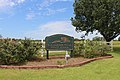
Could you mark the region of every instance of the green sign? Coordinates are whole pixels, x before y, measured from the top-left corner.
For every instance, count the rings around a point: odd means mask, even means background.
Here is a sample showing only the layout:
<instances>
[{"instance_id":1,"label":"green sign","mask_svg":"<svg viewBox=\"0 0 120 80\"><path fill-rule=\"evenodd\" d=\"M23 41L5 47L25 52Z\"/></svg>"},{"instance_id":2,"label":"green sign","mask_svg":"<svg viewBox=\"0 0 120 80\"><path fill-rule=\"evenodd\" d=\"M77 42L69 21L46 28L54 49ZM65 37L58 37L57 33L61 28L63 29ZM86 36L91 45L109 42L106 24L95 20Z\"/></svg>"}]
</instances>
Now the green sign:
<instances>
[{"instance_id":1,"label":"green sign","mask_svg":"<svg viewBox=\"0 0 120 80\"><path fill-rule=\"evenodd\" d=\"M55 35L49 36L45 38L45 46L46 50L73 50L74 46L74 38L66 35L61 34L57 34Z\"/></svg>"}]
</instances>

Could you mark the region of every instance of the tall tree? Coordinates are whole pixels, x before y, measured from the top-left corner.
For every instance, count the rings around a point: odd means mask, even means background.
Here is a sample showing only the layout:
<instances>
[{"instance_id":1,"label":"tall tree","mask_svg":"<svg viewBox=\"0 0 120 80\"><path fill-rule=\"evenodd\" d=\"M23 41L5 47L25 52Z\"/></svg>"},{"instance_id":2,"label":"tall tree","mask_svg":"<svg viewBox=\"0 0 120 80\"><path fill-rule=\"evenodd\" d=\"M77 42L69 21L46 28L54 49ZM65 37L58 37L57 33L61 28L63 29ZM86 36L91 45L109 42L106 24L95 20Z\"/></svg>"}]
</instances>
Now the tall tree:
<instances>
[{"instance_id":1,"label":"tall tree","mask_svg":"<svg viewBox=\"0 0 120 80\"><path fill-rule=\"evenodd\" d=\"M102 36L103 34L103 36L107 42L109 42L115 38L120 34L120 0L75 0L73 7L74 7L74 14L75 14L74 18L71 18L72 22L72 24L75 28L76 26L76 31L86 31L86 36L89 32L93 32L97 30L98 30L98 33L99 31Z\"/></svg>"}]
</instances>

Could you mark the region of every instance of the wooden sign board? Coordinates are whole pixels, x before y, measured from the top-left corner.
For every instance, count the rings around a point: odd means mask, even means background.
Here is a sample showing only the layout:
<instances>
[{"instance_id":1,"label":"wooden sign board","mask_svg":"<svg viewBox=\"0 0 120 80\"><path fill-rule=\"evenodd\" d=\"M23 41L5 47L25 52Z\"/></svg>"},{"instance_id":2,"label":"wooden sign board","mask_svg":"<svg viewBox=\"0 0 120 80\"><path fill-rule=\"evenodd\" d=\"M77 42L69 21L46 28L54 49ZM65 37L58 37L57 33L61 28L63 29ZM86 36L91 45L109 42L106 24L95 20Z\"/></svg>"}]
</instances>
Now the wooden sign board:
<instances>
[{"instance_id":1,"label":"wooden sign board","mask_svg":"<svg viewBox=\"0 0 120 80\"><path fill-rule=\"evenodd\" d=\"M74 48L74 38L63 34L57 34L55 35L49 36L45 38L45 46L46 50L73 50Z\"/></svg>"}]
</instances>

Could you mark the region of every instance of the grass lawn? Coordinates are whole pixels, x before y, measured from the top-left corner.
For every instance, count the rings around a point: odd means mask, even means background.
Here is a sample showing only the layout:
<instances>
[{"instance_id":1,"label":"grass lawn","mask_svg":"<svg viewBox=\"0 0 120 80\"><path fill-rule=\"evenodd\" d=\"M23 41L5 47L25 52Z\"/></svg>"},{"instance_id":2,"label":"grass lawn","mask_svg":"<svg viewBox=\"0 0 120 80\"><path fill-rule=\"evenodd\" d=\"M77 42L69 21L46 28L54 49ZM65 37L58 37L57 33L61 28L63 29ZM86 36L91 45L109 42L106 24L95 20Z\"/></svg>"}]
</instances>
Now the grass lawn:
<instances>
[{"instance_id":1,"label":"grass lawn","mask_svg":"<svg viewBox=\"0 0 120 80\"><path fill-rule=\"evenodd\" d=\"M114 46L114 52L111 52L111 53L114 57L114 58L102 60L96 61L90 63L79 67L75 67L60 69L26 69L28 70L22 69L0 69L0 80L120 80L120 47L116 46L115 48Z\"/></svg>"}]
</instances>

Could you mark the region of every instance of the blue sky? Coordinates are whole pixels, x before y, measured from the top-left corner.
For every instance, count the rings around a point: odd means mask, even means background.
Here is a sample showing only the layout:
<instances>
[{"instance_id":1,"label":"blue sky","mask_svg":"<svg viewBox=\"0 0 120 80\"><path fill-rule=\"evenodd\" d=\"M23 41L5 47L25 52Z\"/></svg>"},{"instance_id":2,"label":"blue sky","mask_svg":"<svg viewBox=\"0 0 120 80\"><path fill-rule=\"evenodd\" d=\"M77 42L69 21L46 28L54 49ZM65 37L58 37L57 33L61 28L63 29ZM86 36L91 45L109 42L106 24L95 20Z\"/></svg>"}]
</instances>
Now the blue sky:
<instances>
[{"instance_id":1,"label":"blue sky","mask_svg":"<svg viewBox=\"0 0 120 80\"><path fill-rule=\"evenodd\" d=\"M73 16L74 16L73 7L74 0L0 0L0 33L3 37L16 38L22 38L26 37L34 39L43 39L47 36L54 34L65 34L76 37L76 38L80 38L84 33L85 32L80 33L77 33L74 28L71 24L70 18ZM93 35L89 35L88 37L85 38L90 38L94 37L94 33Z\"/></svg>"}]
</instances>

